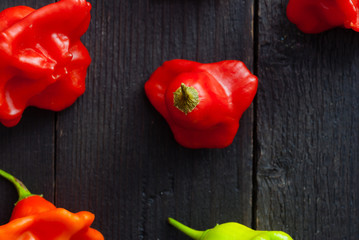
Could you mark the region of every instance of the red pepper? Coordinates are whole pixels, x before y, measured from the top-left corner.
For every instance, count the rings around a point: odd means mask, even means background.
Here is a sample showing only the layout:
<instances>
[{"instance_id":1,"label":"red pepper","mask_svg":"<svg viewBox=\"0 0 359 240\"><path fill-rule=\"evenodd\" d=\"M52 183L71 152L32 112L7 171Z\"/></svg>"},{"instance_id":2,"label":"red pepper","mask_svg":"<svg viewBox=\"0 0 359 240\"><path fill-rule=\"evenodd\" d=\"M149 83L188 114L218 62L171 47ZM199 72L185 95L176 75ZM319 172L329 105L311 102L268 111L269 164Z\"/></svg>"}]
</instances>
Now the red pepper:
<instances>
[{"instance_id":1,"label":"red pepper","mask_svg":"<svg viewBox=\"0 0 359 240\"><path fill-rule=\"evenodd\" d=\"M357 0L290 0L287 7L287 13L288 19L292 22L297 25L300 30L306 33L317 33L322 32L335 27L341 27L350 28L356 31L359 31L359 16L358 5Z\"/></svg>"},{"instance_id":2,"label":"red pepper","mask_svg":"<svg viewBox=\"0 0 359 240\"><path fill-rule=\"evenodd\" d=\"M84 211L76 213L72 213L62 208L57 208L51 203L40 196L31 194L27 188L16 178L0 169L0 176L4 177L14 184L17 189L19 196L19 200L16 204L11 217L10 222L4 225L0 226L0 239L15 240L23 239L26 240L104 240L103 234L94 229L90 228L90 226L94 220L94 216L91 212Z\"/></svg>"},{"instance_id":3,"label":"red pepper","mask_svg":"<svg viewBox=\"0 0 359 240\"><path fill-rule=\"evenodd\" d=\"M165 62L164 64L155 71L145 85L145 91L151 103L161 114L167 121L178 143L189 148L224 148L231 144L235 136L239 126L239 121L242 114L250 105L256 93L258 82L257 77L251 74L242 61L228 60L215 63L203 64L192 61L178 59Z\"/></svg>"},{"instance_id":4,"label":"red pepper","mask_svg":"<svg viewBox=\"0 0 359 240\"><path fill-rule=\"evenodd\" d=\"M85 81L87 69L91 61L88 51L79 39L86 31L89 25L91 4L84 0L62 0L36 10L23 6L19 6L6 9L0 12L0 122L9 127L17 124L20 120L24 109L28 106L34 106L45 109L59 111L71 105L85 90Z\"/></svg>"}]
</instances>

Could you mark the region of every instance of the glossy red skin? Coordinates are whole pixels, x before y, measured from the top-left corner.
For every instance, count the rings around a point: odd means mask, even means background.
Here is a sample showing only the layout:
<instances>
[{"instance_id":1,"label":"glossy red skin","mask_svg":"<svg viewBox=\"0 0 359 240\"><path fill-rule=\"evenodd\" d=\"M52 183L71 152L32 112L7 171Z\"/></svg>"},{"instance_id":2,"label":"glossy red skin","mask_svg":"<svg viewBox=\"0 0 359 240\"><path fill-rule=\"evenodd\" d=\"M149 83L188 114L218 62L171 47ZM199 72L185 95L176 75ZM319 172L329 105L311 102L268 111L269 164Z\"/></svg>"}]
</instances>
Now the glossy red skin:
<instances>
[{"instance_id":1,"label":"glossy red skin","mask_svg":"<svg viewBox=\"0 0 359 240\"><path fill-rule=\"evenodd\" d=\"M172 131L177 142L183 146L189 148L222 148L226 147L232 143L239 126L239 121L243 113L250 105L256 93L258 85L257 77L251 74L250 72L242 62L233 60L228 60L215 63L203 64L192 61L178 59L166 62L154 72L145 85L145 91L151 103L161 114L167 121ZM173 94L181 85L181 83L195 88L198 92L200 101L194 110L186 115L173 105Z\"/></svg>"},{"instance_id":2,"label":"glossy red skin","mask_svg":"<svg viewBox=\"0 0 359 240\"><path fill-rule=\"evenodd\" d=\"M336 27L341 27L350 28L356 31L359 31L358 13L358 5L357 0L290 0L287 7L287 17L292 23L296 24L298 28L302 31L306 33L319 33L330 29Z\"/></svg>"},{"instance_id":3,"label":"glossy red skin","mask_svg":"<svg viewBox=\"0 0 359 240\"><path fill-rule=\"evenodd\" d=\"M37 195L33 195L33 196L28 197L20 201L16 204L11 216L10 221L20 218L28 216L37 214L42 212L46 212L52 210L56 208L53 204L42 197Z\"/></svg>"},{"instance_id":4,"label":"glossy red skin","mask_svg":"<svg viewBox=\"0 0 359 240\"><path fill-rule=\"evenodd\" d=\"M91 5L85 0L62 0L36 10L23 6L19 6L3 10L0 14L0 122L9 127L14 126L20 121L24 109L29 106L34 106L45 109L60 111L74 103L76 99L85 92L85 81L87 69L91 61L88 51L80 41L80 37L85 33L89 25Z\"/></svg>"}]
</instances>

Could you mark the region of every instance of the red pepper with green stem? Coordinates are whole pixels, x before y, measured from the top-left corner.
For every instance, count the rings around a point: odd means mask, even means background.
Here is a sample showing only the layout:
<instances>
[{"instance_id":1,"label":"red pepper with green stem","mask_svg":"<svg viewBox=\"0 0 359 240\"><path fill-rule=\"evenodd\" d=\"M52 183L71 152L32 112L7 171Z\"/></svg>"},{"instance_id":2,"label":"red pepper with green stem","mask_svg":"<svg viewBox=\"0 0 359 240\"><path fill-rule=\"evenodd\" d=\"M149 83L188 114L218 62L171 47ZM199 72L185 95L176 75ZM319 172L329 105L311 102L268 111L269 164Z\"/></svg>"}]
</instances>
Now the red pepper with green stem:
<instances>
[{"instance_id":1,"label":"red pepper with green stem","mask_svg":"<svg viewBox=\"0 0 359 240\"><path fill-rule=\"evenodd\" d=\"M204 64L192 61L178 59L166 62L154 72L145 85L145 91L151 103L161 114L167 121L178 143L185 147L192 148L224 148L231 144L237 132L239 125L239 121L243 113L250 105L256 93L258 82L257 77L250 73L242 61L228 60L215 63Z\"/></svg>"},{"instance_id":2,"label":"red pepper with green stem","mask_svg":"<svg viewBox=\"0 0 359 240\"><path fill-rule=\"evenodd\" d=\"M12 213L9 223L4 225L0 226L0 239L15 240L22 239L27 240L102 240L104 239L101 233L94 229L90 228L90 226L94 220L94 216L92 213L84 211L76 213L72 213L62 208L57 208L50 202L46 200L41 196L32 194L20 181L8 173L0 169L0 176L4 177L14 184L19 194L19 198Z\"/></svg>"},{"instance_id":3,"label":"red pepper with green stem","mask_svg":"<svg viewBox=\"0 0 359 240\"><path fill-rule=\"evenodd\" d=\"M290 21L297 25L300 30L306 33L317 33L322 32L335 27L341 27L350 28L356 31L359 31L359 6L357 0L290 0L287 7L287 15Z\"/></svg>"}]
</instances>

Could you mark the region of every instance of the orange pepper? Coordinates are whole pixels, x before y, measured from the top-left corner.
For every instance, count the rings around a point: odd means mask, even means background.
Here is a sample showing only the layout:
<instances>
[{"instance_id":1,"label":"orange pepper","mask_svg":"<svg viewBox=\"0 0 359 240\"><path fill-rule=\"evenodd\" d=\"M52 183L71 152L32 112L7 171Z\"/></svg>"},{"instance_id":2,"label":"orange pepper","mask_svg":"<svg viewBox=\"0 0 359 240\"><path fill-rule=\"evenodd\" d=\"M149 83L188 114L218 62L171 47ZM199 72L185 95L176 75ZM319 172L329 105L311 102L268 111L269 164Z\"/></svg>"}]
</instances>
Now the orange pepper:
<instances>
[{"instance_id":1,"label":"orange pepper","mask_svg":"<svg viewBox=\"0 0 359 240\"><path fill-rule=\"evenodd\" d=\"M94 220L94 214L84 211L76 213L72 213L62 208L57 208L50 202L38 195L34 195L17 179L11 175L0 169L0 175L4 177L14 184L17 189L19 196L19 200L16 204L11 217L10 222L4 225L0 226L0 239L15 240L103 240L104 238L101 233L94 229L90 228L90 226Z\"/></svg>"}]
</instances>

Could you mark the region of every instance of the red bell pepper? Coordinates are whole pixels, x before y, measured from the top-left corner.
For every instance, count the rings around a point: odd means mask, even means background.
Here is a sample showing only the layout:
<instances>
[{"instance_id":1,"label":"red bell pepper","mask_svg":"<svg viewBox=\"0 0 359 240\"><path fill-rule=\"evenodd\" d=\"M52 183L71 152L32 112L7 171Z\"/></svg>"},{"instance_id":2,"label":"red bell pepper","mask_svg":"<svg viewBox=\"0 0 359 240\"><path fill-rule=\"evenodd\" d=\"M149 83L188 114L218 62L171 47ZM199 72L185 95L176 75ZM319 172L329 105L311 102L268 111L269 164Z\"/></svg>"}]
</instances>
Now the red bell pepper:
<instances>
[{"instance_id":1,"label":"red bell pepper","mask_svg":"<svg viewBox=\"0 0 359 240\"><path fill-rule=\"evenodd\" d=\"M359 15L358 4L357 0L290 0L287 7L287 16L290 21L297 25L300 30L306 33L317 33L322 32L335 27L341 27L350 28L356 31L359 31Z\"/></svg>"},{"instance_id":2,"label":"red bell pepper","mask_svg":"<svg viewBox=\"0 0 359 240\"><path fill-rule=\"evenodd\" d=\"M151 103L161 114L167 121L174 134L174 136L178 143L189 148L224 148L231 144L235 136L239 126L239 121L242 114L250 105L256 93L258 82L257 77L251 74L242 61L228 60L215 63L203 64L192 61L178 59L166 62L154 72L145 85L145 91Z\"/></svg>"},{"instance_id":3,"label":"red bell pepper","mask_svg":"<svg viewBox=\"0 0 359 240\"><path fill-rule=\"evenodd\" d=\"M19 6L6 9L0 12L0 122L9 127L17 124L20 120L24 109L28 106L34 106L45 109L59 111L71 105L85 90L85 81L87 69L91 61L88 51L80 41L80 37L86 32L90 22L90 13L91 5L85 0L62 0L36 10L29 7Z\"/></svg>"}]
</instances>

